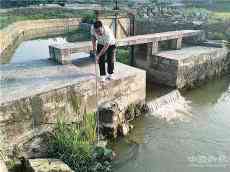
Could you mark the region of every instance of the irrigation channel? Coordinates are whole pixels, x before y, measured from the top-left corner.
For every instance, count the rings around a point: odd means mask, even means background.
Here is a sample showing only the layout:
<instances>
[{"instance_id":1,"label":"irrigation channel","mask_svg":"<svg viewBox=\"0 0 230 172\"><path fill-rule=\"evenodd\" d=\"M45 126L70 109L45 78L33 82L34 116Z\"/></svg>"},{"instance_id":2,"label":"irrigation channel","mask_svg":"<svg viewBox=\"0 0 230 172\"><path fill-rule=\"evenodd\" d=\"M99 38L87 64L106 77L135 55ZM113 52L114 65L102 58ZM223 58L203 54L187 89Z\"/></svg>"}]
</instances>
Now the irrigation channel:
<instances>
[{"instance_id":1,"label":"irrigation channel","mask_svg":"<svg viewBox=\"0 0 230 172\"><path fill-rule=\"evenodd\" d=\"M193 172L226 172L230 170L230 80L230 75L228 75L216 80L210 81L201 87L187 91L184 93L176 94L177 98L173 100L170 104L160 109L158 113L152 112L135 121L135 128L128 137L119 139L120 140L112 145L113 148L118 155L114 165L117 172L176 172L180 171ZM39 39L22 42L12 56L10 63L23 62L31 60L49 57L48 49L48 45L55 42L60 43L66 42L66 39L62 37ZM147 102L154 101L156 98L166 94L171 90L171 88L154 85L147 85Z\"/></svg>"}]
</instances>

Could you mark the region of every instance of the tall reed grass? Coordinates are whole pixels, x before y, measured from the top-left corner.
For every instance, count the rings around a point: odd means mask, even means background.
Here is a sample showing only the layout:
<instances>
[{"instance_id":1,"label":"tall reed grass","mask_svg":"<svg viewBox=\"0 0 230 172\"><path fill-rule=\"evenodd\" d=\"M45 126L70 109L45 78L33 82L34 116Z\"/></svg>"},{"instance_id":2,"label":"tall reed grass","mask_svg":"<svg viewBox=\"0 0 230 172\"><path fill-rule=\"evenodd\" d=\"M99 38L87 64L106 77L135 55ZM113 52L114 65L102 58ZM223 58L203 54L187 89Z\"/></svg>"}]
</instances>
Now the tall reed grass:
<instances>
[{"instance_id":1,"label":"tall reed grass","mask_svg":"<svg viewBox=\"0 0 230 172\"><path fill-rule=\"evenodd\" d=\"M75 172L93 172L100 171L107 172L111 171L111 164L112 151L105 148L99 148L95 146L96 138L96 118L95 113L85 113L83 120L79 123L69 124L65 123L63 119L58 119L52 136L49 142L49 156L52 158L57 158L62 160L72 168Z\"/></svg>"}]
</instances>

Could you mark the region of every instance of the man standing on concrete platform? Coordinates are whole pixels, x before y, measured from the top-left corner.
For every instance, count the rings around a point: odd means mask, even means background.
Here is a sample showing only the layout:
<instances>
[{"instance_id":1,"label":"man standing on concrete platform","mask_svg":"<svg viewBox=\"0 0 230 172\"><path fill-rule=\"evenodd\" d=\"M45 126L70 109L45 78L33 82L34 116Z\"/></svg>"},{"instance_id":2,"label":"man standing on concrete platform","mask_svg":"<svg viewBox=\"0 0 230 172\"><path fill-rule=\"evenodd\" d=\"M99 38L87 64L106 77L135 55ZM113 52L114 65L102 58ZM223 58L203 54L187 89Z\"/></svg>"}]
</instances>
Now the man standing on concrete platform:
<instances>
[{"instance_id":1,"label":"man standing on concrete platform","mask_svg":"<svg viewBox=\"0 0 230 172\"><path fill-rule=\"evenodd\" d=\"M113 79L114 66L116 49L116 40L114 36L113 31L108 27L104 25L103 25L101 21L97 21L92 25L91 30L92 41L93 47L93 51L97 51L97 53L96 60L99 65L101 80L101 81L105 81L105 79L109 79L109 80ZM107 59L108 67L107 69L108 75L106 78L105 61L106 63L105 55L107 55Z\"/></svg>"}]
</instances>

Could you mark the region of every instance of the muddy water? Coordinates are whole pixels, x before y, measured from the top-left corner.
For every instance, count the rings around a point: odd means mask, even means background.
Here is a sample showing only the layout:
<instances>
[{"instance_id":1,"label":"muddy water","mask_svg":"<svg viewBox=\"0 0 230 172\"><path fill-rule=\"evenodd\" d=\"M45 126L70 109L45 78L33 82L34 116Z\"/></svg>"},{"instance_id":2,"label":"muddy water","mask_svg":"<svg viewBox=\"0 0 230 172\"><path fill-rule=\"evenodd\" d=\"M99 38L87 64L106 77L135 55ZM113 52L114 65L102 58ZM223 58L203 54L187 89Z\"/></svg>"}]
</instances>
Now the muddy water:
<instances>
[{"instance_id":1,"label":"muddy water","mask_svg":"<svg viewBox=\"0 0 230 172\"><path fill-rule=\"evenodd\" d=\"M229 75L224 78L209 82L203 86L187 92L183 94L180 101L170 107L168 106L159 113L152 113L148 114L142 119L137 120L135 129L128 138L119 141L114 147L118 154L118 160L115 168L117 172L191 172L230 172L230 77ZM165 94L165 92L168 88L155 90L150 87L148 93L148 102L160 94Z\"/></svg>"}]
</instances>

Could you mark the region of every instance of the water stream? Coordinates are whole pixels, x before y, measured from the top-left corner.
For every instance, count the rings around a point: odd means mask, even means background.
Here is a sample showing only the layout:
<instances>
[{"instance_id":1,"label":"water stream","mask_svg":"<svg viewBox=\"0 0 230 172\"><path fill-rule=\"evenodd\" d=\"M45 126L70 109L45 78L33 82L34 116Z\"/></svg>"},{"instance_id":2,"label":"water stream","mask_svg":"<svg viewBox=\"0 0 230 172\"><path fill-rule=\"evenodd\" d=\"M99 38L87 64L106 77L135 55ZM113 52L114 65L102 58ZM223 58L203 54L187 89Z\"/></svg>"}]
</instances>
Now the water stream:
<instances>
[{"instance_id":1,"label":"water stream","mask_svg":"<svg viewBox=\"0 0 230 172\"><path fill-rule=\"evenodd\" d=\"M129 137L121 140L114 147L118 155L118 163L116 167L117 172L175 172L183 171L190 172L226 172L230 170L230 85L230 76L226 76L221 79L208 82L207 84L199 88L186 92L176 101L166 106L158 111L155 111L148 114L142 119L136 121L135 128ZM150 89L148 92L148 99L151 103L151 97L155 97L153 92L159 93L160 90L156 90Z\"/></svg>"}]
</instances>

